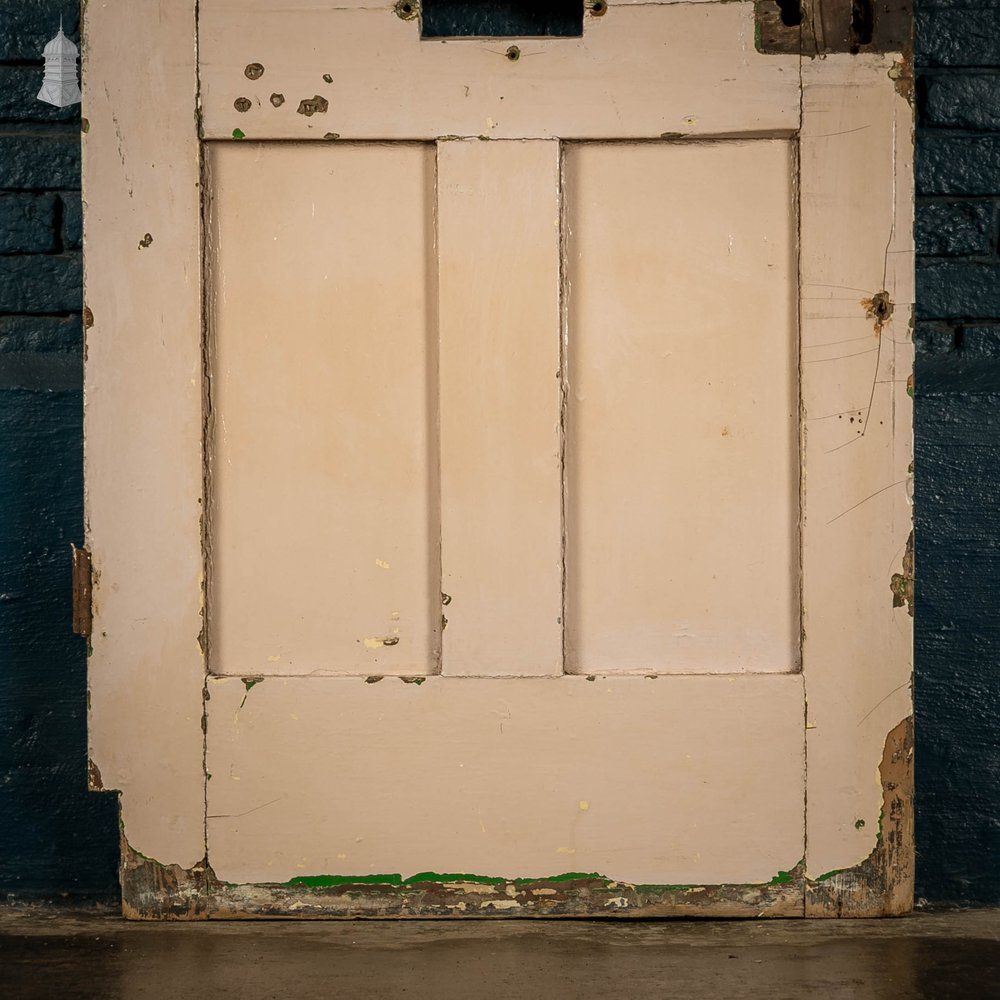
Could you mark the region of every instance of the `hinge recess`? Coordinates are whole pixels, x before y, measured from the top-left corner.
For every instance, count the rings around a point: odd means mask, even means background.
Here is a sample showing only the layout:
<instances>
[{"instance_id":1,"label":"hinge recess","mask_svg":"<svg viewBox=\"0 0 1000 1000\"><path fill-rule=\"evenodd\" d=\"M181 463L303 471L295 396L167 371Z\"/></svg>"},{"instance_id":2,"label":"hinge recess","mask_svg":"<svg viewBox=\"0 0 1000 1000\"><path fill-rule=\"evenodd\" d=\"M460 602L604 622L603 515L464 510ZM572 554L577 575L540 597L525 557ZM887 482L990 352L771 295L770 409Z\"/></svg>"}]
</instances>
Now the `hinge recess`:
<instances>
[{"instance_id":1,"label":"hinge recess","mask_svg":"<svg viewBox=\"0 0 1000 1000\"><path fill-rule=\"evenodd\" d=\"M71 542L72 556L72 629L75 634L86 637L92 634L92 564L90 552L86 548L74 546Z\"/></svg>"}]
</instances>

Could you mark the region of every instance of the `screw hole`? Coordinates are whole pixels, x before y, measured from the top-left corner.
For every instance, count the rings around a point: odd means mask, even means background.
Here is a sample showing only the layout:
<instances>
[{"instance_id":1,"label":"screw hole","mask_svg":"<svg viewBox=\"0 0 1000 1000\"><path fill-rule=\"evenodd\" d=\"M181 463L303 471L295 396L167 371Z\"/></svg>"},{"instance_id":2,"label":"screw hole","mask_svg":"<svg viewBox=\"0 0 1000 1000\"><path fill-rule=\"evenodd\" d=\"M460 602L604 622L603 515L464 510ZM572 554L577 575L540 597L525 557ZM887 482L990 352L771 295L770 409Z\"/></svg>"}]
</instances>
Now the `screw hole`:
<instances>
[{"instance_id":1,"label":"screw hole","mask_svg":"<svg viewBox=\"0 0 1000 1000\"><path fill-rule=\"evenodd\" d=\"M775 0L777 8L779 8L782 24L787 27L796 27L801 25L803 18L801 4L801 0Z\"/></svg>"},{"instance_id":2,"label":"screw hole","mask_svg":"<svg viewBox=\"0 0 1000 1000\"><path fill-rule=\"evenodd\" d=\"M413 0L397 0L394 10L399 18L406 20L412 20L419 14L419 5Z\"/></svg>"},{"instance_id":3,"label":"screw hole","mask_svg":"<svg viewBox=\"0 0 1000 1000\"><path fill-rule=\"evenodd\" d=\"M591 13L595 16L603 16L608 10L606 0L595 0L591 7Z\"/></svg>"},{"instance_id":4,"label":"screw hole","mask_svg":"<svg viewBox=\"0 0 1000 1000\"><path fill-rule=\"evenodd\" d=\"M506 51L506 57L508 60L513 62L519 60L521 53L519 47L515 45L511 45Z\"/></svg>"}]
</instances>

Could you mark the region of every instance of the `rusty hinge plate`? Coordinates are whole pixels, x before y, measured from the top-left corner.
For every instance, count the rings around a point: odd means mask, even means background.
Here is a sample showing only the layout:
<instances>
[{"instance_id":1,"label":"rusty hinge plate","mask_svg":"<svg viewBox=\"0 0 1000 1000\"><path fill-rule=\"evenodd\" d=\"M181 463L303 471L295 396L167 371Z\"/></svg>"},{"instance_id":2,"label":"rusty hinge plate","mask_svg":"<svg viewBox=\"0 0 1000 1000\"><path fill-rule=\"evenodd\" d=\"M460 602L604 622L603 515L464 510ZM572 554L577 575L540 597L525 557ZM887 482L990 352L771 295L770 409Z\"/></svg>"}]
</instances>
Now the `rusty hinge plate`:
<instances>
[{"instance_id":1,"label":"rusty hinge plate","mask_svg":"<svg viewBox=\"0 0 1000 1000\"><path fill-rule=\"evenodd\" d=\"M92 565L89 550L71 544L72 554L72 628L74 633L88 638L92 631Z\"/></svg>"},{"instance_id":2,"label":"rusty hinge plate","mask_svg":"<svg viewBox=\"0 0 1000 1000\"><path fill-rule=\"evenodd\" d=\"M763 53L800 53L806 56L816 56L831 53L908 52L912 46L912 0L755 0L756 32L756 48Z\"/></svg>"}]
</instances>

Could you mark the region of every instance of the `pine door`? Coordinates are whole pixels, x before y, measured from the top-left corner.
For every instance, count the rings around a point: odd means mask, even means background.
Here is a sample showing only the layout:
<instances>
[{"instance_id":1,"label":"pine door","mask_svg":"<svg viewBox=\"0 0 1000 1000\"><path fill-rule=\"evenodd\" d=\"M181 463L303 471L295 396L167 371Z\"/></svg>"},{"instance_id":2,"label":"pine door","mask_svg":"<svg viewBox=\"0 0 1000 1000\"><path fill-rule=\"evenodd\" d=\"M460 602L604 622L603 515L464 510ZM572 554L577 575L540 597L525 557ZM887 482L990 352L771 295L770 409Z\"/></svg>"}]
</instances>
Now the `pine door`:
<instances>
[{"instance_id":1,"label":"pine door","mask_svg":"<svg viewBox=\"0 0 1000 1000\"><path fill-rule=\"evenodd\" d=\"M135 0L88 9L85 114L88 542L95 568L91 676L92 782L122 792L124 906L131 915L773 915L900 912L910 905L910 524L910 113L892 54L763 54L754 3L590 3L575 37L426 37L416 3Z\"/></svg>"}]
</instances>

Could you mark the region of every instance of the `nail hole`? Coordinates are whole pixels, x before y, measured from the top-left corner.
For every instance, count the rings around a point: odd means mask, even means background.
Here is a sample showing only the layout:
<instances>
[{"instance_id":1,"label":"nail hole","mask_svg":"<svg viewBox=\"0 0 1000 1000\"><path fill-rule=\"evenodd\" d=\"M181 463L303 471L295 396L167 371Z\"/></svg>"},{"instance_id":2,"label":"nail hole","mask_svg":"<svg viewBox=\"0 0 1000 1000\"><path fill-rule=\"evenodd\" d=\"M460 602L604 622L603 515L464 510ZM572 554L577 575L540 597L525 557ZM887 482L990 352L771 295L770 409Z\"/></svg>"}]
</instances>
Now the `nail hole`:
<instances>
[{"instance_id":1,"label":"nail hole","mask_svg":"<svg viewBox=\"0 0 1000 1000\"><path fill-rule=\"evenodd\" d=\"M327 100L323 97L319 95L314 95L312 99L307 98L301 100L297 110L298 113L310 117L316 113L326 113L329 105Z\"/></svg>"}]
</instances>

